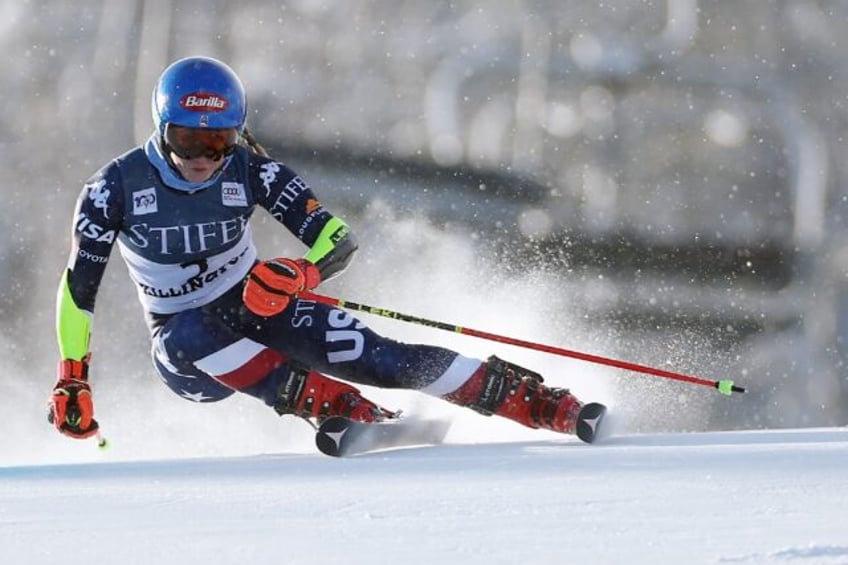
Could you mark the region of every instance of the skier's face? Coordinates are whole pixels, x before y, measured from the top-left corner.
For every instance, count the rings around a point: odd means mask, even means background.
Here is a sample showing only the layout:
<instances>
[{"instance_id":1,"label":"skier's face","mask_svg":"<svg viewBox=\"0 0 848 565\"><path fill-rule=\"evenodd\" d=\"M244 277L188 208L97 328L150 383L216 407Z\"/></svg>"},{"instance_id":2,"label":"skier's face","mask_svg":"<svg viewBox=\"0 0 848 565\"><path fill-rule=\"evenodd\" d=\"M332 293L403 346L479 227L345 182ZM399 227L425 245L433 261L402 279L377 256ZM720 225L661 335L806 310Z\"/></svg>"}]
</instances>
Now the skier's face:
<instances>
[{"instance_id":1,"label":"skier's face","mask_svg":"<svg viewBox=\"0 0 848 565\"><path fill-rule=\"evenodd\" d=\"M192 159L183 159L171 151L170 157L173 163L176 168L186 181L193 183L199 183L204 182L212 177L223 164L224 160L220 158L216 160L208 157L199 157Z\"/></svg>"}]
</instances>

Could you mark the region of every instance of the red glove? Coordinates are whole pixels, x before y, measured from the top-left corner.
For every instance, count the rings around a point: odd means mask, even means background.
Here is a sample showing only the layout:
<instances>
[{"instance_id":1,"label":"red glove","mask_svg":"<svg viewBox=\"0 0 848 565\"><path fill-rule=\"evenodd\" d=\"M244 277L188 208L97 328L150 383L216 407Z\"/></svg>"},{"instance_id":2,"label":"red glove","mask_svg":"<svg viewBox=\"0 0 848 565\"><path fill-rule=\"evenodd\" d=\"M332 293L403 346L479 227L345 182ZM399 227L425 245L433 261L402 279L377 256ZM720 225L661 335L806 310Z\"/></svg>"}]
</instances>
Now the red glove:
<instances>
[{"instance_id":1,"label":"red glove","mask_svg":"<svg viewBox=\"0 0 848 565\"><path fill-rule=\"evenodd\" d=\"M291 297L304 290L310 290L318 286L321 280L320 272L316 266L304 259L295 260L284 258L279 258L257 263L249 273L243 291L243 300L247 308L253 313L263 317L269 317L280 313L288 306Z\"/></svg>"},{"instance_id":2,"label":"red glove","mask_svg":"<svg viewBox=\"0 0 848 565\"><path fill-rule=\"evenodd\" d=\"M93 417L93 405L90 388L87 381L88 377L88 363L86 358L82 361L70 360L64 360L59 363L57 382L54 386L48 409L48 421L53 424L60 433L75 438L81 439L90 437L96 434L99 428L97 421Z\"/></svg>"}]
</instances>

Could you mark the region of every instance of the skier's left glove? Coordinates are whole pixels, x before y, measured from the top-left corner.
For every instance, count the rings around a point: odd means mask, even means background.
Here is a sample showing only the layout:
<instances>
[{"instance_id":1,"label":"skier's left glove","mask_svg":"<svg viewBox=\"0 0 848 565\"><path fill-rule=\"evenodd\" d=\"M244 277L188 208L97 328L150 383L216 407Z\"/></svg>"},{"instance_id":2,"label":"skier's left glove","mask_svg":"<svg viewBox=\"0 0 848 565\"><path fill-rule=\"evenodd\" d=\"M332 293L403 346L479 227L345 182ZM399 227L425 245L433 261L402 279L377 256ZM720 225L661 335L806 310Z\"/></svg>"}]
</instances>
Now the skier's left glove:
<instances>
[{"instance_id":1,"label":"skier's left glove","mask_svg":"<svg viewBox=\"0 0 848 565\"><path fill-rule=\"evenodd\" d=\"M268 317L281 313L289 304L291 297L305 290L310 290L318 286L321 281L321 275L319 269L312 263L304 259L278 258L257 263L249 273L243 291L243 300L247 308L253 313L263 317Z\"/></svg>"},{"instance_id":2,"label":"skier's left glove","mask_svg":"<svg viewBox=\"0 0 848 565\"><path fill-rule=\"evenodd\" d=\"M48 407L48 421L55 426L59 432L73 438L82 439L90 437L96 434L99 428L97 421L93 417L94 413L91 392L88 382L88 363L86 358L81 361L67 359L59 362L58 373L58 380L54 386Z\"/></svg>"}]
</instances>

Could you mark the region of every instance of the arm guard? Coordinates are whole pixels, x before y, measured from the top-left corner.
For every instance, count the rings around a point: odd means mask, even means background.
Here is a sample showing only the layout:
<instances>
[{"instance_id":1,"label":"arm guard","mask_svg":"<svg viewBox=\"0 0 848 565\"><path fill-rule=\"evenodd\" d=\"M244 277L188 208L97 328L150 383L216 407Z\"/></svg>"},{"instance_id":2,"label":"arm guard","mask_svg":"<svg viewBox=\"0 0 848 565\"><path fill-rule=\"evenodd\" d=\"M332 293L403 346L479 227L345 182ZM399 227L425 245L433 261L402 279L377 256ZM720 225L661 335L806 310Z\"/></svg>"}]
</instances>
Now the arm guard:
<instances>
[{"instance_id":1,"label":"arm guard","mask_svg":"<svg viewBox=\"0 0 848 565\"><path fill-rule=\"evenodd\" d=\"M80 361L88 354L92 317L92 313L79 308L72 297L68 280L70 270L66 270L61 281L57 297L56 328L61 358Z\"/></svg>"},{"instance_id":2,"label":"arm guard","mask_svg":"<svg viewBox=\"0 0 848 565\"><path fill-rule=\"evenodd\" d=\"M333 217L324 226L316 240L304 258L317 266L321 274L321 280L325 281L341 273L348 265L358 247L357 243L348 226L341 219Z\"/></svg>"}]
</instances>

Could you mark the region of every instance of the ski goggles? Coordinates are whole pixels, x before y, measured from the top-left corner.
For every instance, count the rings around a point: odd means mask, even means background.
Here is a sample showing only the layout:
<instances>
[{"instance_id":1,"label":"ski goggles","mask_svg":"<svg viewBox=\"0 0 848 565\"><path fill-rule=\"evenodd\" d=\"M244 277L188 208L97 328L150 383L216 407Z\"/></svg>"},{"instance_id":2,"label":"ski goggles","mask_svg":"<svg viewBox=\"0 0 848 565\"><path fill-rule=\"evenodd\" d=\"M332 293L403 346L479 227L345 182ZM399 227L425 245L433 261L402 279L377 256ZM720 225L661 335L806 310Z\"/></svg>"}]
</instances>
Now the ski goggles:
<instances>
[{"instance_id":1,"label":"ski goggles","mask_svg":"<svg viewBox=\"0 0 848 565\"><path fill-rule=\"evenodd\" d=\"M167 148L182 159L195 159L201 157L206 157L216 161L233 153L237 143L239 135L236 128L215 129L209 128L193 128L167 124L164 133L164 141Z\"/></svg>"}]
</instances>

